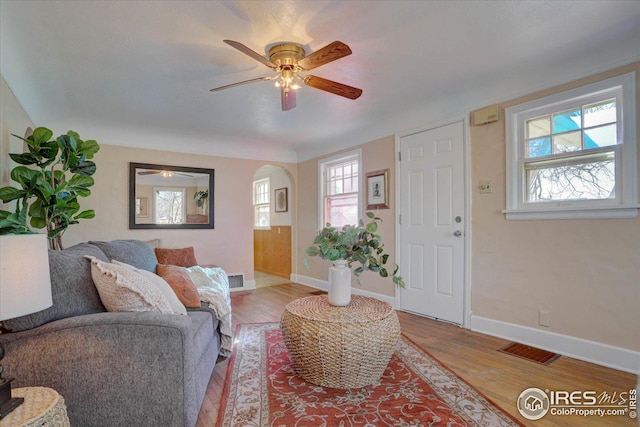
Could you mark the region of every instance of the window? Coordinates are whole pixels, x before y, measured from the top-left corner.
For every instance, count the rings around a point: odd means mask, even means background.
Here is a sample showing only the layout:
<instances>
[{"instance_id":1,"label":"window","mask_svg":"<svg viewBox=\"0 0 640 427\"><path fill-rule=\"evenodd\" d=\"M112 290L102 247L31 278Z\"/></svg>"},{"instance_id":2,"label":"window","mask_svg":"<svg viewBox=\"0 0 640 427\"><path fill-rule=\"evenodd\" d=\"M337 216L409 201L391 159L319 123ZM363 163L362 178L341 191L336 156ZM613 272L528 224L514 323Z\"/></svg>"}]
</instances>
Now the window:
<instances>
[{"instance_id":1,"label":"window","mask_svg":"<svg viewBox=\"0 0 640 427\"><path fill-rule=\"evenodd\" d=\"M508 219L555 219L637 217L637 139L635 119L635 74L631 73L515 106L506 109L507 150L507 208L504 212Z\"/></svg>"},{"instance_id":2,"label":"window","mask_svg":"<svg viewBox=\"0 0 640 427\"><path fill-rule=\"evenodd\" d=\"M322 161L319 166L320 178L320 211L321 229L328 223L335 227L342 227L348 224L357 224L359 219L359 200L360 178L359 170L360 158L360 150L348 154Z\"/></svg>"},{"instance_id":3,"label":"window","mask_svg":"<svg viewBox=\"0 0 640 427\"><path fill-rule=\"evenodd\" d=\"M181 224L185 223L185 207L186 209L185 200L186 189L173 187L167 188L162 188L154 187L155 224Z\"/></svg>"},{"instance_id":4,"label":"window","mask_svg":"<svg viewBox=\"0 0 640 427\"><path fill-rule=\"evenodd\" d=\"M254 181L254 228L268 228L270 225L270 182L269 178Z\"/></svg>"}]
</instances>

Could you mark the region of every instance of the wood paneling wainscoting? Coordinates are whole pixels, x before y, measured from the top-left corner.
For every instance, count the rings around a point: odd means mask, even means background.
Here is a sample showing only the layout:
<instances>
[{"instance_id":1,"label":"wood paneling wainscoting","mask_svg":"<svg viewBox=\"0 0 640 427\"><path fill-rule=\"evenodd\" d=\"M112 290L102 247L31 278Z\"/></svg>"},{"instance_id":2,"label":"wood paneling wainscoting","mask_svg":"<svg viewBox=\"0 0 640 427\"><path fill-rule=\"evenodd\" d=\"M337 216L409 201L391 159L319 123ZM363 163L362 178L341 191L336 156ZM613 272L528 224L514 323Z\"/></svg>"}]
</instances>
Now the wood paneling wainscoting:
<instances>
[{"instance_id":1,"label":"wood paneling wainscoting","mask_svg":"<svg viewBox=\"0 0 640 427\"><path fill-rule=\"evenodd\" d=\"M273 226L268 230L254 230L254 269L261 272L289 279L291 274L291 226Z\"/></svg>"}]
</instances>

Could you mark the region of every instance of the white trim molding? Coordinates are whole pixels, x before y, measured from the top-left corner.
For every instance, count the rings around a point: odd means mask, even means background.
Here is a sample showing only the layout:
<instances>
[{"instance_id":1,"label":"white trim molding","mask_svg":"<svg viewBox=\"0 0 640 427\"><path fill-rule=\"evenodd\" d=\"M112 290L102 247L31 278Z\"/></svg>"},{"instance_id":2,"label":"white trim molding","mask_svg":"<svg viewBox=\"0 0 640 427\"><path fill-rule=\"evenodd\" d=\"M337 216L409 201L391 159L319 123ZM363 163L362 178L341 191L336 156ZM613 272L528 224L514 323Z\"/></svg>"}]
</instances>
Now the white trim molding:
<instances>
[{"instance_id":1,"label":"white trim molding","mask_svg":"<svg viewBox=\"0 0 640 427\"><path fill-rule=\"evenodd\" d=\"M566 356L630 373L637 374L640 361L640 352L571 336L556 333L482 317L471 315L470 329L474 331L536 347Z\"/></svg>"},{"instance_id":2,"label":"white trim molding","mask_svg":"<svg viewBox=\"0 0 640 427\"><path fill-rule=\"evenodd\" d=\"M249 280L245 281L242 287L231 288L228 290L232 293L235 292L244 291L255 290L256 288L256 281L254 280Z\"/></svg>"},{"instance_id":3,"label":"white trim molding","mask_svg":"<svg viewBox=\"0 0 640 427\"><path fill-rule=\"evenodd\" d=\"M505 108L506 150L506 208L502 211L508 220L587 219L631 218L638 217L637 129L636 116L636 79L635 71ZM543 116L549 116L563 110L582 108L590 103L603 101L614 97L617 105L615 119L617 144L604 147L584 149L580 148L574 152L546 154L533 158L528 158L523 142L526 135L525 129L527 121ZM537 164L542 168L553 168L572 163L579 164L602 161L591 156L613 155L615 166L615 183L613 194L608 198L601 195L596 199L563 199L528 201L526 173L527 165ZM586 128L581 124L577 132L586 132L597 127ZM551 138L553 130L549 129L547 138Z\"/></svg>"}]
</instances>

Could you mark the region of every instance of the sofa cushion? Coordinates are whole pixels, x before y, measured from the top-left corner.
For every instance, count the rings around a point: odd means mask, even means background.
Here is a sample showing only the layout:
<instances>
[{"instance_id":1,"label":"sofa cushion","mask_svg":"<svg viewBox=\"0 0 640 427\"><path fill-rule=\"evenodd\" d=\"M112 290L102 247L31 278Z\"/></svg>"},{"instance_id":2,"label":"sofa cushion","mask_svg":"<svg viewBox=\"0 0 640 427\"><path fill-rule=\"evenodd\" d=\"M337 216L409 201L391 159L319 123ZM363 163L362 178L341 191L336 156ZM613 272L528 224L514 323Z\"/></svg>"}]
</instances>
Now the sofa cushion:
<instances>
[{"instance_id":1,"label":"sofa cushion","mask_svg":"<svg viewBox=\"0 0 640 427\"><path fill-rule=\"evenodd\" d=\"M101 249L107 257L109 261L117 260L128 264L140 269L143 269L151 272L155 272L157 263L157 259L152 248L144 242L139 240L115 240L110 242L98 241L90 241L89 243L95 245Z\"/></svg>"},{"instance_id":2,"label":"sofa cushion","mask_svg":"<svg viewBox=\"0 0 640 427\"><path fill-rule=\"evenodd\" d=\"M167 300L175 314L187 315L186 307L184 306L166 280L155 274L146 270L141 269L137 269L131 265L114 260L113 263L132 270L148 279L164 296Z\"/></svg>"},{"instance_id":3,"label":"sofa cushion","mask_svg":"<svg viewBox=\"0 0 640 427\"><path fill-rule=\"evenodd\" d=\"M170 265L158 264L157 269L157 274L167 281L176 294L179 300L188 308L197 308L201 306L199 294L195 285L189 276L186 268L177 266Z\"/></svg>"},{"instance_id":4,"label":"sofa cushion","mask_svg":"<svg viewBox=\"0 0 640 427\"><path fill-rule=\"evenodd\" d=\"M26 330L57 320L69 317L106 311L92 280L90 263L84 256L89 255L103 261L109 261L104 253L96 246L84 242L66 249L57 251L49 250L49 258L53 306L47 309L36 313L5 321L7 327L14 332Z\"/></svg>"},{"instance_id":5,"label":"sofa cushion","mask_svg":"<svg viewBox=\"0 0 640 427\"><path fill-rule=\"evenodd\" d=\"M198 265L195 256L193 247L189 247L178 249L158 248L154 249L159 264L174 265L182 267L190 267Z\"/></svg>"},{"instance_id":6,"label":"sofa cushion","mask_svg":"<svg viewBox=\"0 0 640 427\"><path fill-rule=\"evenodd\" d=\"M100 295L102 302L109 312L115 312L148 311L175 314L168 301L161 291L143 275L130 268L115 264L101 261L93 257L88 257L91 261L91 270L93 281Z\"/></svg>"}]
</instances>

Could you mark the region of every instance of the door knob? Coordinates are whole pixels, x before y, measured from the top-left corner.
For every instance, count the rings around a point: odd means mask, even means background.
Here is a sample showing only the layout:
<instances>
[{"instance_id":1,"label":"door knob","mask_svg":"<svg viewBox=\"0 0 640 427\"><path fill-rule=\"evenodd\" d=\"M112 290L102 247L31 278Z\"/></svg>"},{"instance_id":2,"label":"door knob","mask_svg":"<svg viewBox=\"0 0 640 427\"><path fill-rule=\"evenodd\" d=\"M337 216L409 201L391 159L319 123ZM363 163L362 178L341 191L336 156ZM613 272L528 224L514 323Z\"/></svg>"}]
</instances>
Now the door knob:
<instances>
[{"instance_id":1,"label":"door knob","mask_svg":"<svg viewBox=\"0 0 640 427\"><path fill-rule=\"evenodd\" d=\"M456 237L460 237L462 236L462 232L459 230L457 230L452 234Z\"/></svg>"}]
</instances>

